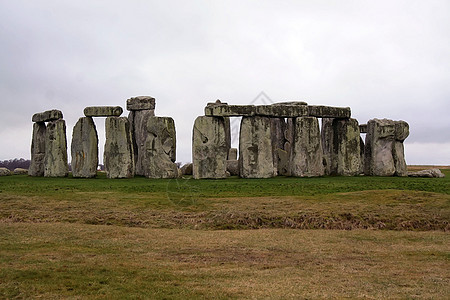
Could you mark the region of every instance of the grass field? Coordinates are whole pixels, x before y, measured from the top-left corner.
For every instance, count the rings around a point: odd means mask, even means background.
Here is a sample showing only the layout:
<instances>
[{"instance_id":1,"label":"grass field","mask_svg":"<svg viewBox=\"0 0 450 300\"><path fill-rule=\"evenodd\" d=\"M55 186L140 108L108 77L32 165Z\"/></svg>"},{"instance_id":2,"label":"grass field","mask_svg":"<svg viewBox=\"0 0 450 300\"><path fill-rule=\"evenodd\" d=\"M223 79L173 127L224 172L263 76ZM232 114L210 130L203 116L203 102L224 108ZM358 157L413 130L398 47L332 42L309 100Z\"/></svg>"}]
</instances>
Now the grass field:
<instances>
[{"instance_id":1,"label":"grass field","mask_svg":"<svg viewBox=\"0 0 450 300\"><path fill-rule=\"evenodd\" d=\"M151 298L162 299L211 298L405 298L450 299L450 170L443 169L446 179L409 178L347 177L247 179L231 178L224 180L194 180L188 177L176 180L151 180L144 178L125 180L108 180L101 173L97 179L49 178L33 178L25 176L0 177L0 298Z\"/></svg>"}]
</instances>

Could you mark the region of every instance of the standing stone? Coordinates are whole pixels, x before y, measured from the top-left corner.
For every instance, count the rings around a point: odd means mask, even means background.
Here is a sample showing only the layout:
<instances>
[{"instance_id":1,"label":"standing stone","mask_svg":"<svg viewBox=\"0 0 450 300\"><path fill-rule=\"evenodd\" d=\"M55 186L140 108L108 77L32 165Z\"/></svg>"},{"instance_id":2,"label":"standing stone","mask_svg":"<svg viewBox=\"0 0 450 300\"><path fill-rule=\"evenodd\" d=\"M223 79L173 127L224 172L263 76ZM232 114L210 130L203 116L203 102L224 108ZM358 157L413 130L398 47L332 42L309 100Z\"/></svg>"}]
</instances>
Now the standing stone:
<instances>
[{"instance_id":1,"label":"standing stone","mask_svg":"<svg viewBox=\"0 0 450 300\"><path fill-rule=\"evenodd\" d=\"M174 163L176 159L176 137L175 124L173 119L169 117L149 117L147 123L147 137L144 146L144 153L142 163L145 173L144 175L149 178L178 178L178 166Z\"/></svg>"},{"instance_id":2,"label":"standing stone","mask_svg":"<svg viewBox=\"0 0 450 300\"><path fill-rule=\"evenodd\" d=\"M146 142L148 134L147 125L148 127L148 121L150 117L154 117L154 110L131 110L128 117L130 122L132 132L133 142L133 146L135 166L135 175L145 176L146 170L148 167L148 162L146 162L144 158L145 156Z\"/></svg>"},{"instance_id":3,"label":"standing stone","mask_svg":"<svg viewBox=\"0 0 450 300\"><path fill-rule=\"evenodd\" d=\"M44 122L38 122L33 124L33 131L31 149L31 161L28 173L31 176L44 176L44 168L46 136L46 126Z\"/></svg>"},{"instance_id":4,"label":"standing stone","mask_svg":"<svg viewBox=\"0 0 450 300\"><path fill-rule=\"evenodd\" d=\"M47 125L45 143L44 171L44 177L64 177L68 176L67 144L66 133L66 125L64 120L60 119L58 120L49 122Z\"/></svg>"},{"instance_id":5,"label":"standing stone","mask_svg":"<svg viewBox=\"0 0 450 300\"><path fill-rule=\"evenodd\" d=\"M325 173L331 175L354 176L360 174L361 168L360 134L360 129L357 120L353 119L344 119L324 118L322 121L322 142L324 154L324 159Z\"/></svg>"},{"instance_id":6,"label":"standing stone","mask_svg":"<svg viewBox=\"0 0 450 300\"><path fill-rule=\"evenodd\" d=\"M294 119L294 139L291 151L292 151L290 163L291 167L291 176L303 177L324 176L323 158L323 154L319 124L316 117L300 117Z\"/></svg>"},{"instance_id":7,"label":"standing stone","mask_svg":"<svg viewBox=\"0 0 450 300\"><path fill-rule=\"evenodd\" d=\"M284 148L286 141L285 137L286 123L284 118L270 118L271 126L271 135L272 147L273 161L274 167L277 173L281 175L285 166L283 161L284 153Z\"/></svg>"},{"instance_id":8,"label":"standing stone","mask_svg":"<svg viewBox=\"0 0 450 300\"><path fill-rule=\"evenodd\" d=\"M104 149L104 162L106 174L108 178L130 178L134 176L134 160L130 125L127 117L108 117L105 121L105 126L106 140Z\"/></svg>"},{"instance_id":9,"label":"standing stone","mask_svg":"<svg viewBox=\"0 0 450 300\"><path fill-rule=\"evenodd\" d=\"M226 159L231 160L237 160L237 156L238 150L237 148L229 148L228 154L228 158Z\"/></svg>"},{"instance_id":10,"label":"standing stone","mask_svg":"<svg viewBox=\"0 0 450 300\"><path fill-rule=\"evenodd\" d=\"M71 163L73 177L88 178L95 177L97 173L98 161L98 139L96 127L92 118L90 117L80 117L73 129L71 148L72 164Z\"/></svg>"},{"instance_id":11,"label":"standing stone","mask_svg":"<svg viewBox=\"0 0 450 300\"><path fill-rule=\"evenodd\" d=\"M396 121L385 119L373 119L368 122L365 147L365 167L364 171L365 175L386 176L407 176L406 164L404 156L403 142L409 134L409 125L403 121Z\"/></svg>"},{"instance_id":12,"label":"standing stone","mask_svg":"<svg viewBox=\"0 0 450 300\"><path fill-rule=\"evenodd\" d=\"M229 124L224 117L219 117L199 116L195 121L193 131L192 153L193 157L193 176L195 179L210 178L226 178L226 164L229 148L229 144L227 132L227 123L229 127Z\"/></svg>"},{"instance_id":13,"label":"standing stone","mask_svg":"<svg viewBox=\"0 0 450 300\"><path fill-rule=\"evenodd\" d=\"M270 118L259 116L253 117L243 117L241 121L239 145L239 160L240 176L244 178L268 178L276 175L274 168L273 161Z\"/></svg>"}]
</instances>

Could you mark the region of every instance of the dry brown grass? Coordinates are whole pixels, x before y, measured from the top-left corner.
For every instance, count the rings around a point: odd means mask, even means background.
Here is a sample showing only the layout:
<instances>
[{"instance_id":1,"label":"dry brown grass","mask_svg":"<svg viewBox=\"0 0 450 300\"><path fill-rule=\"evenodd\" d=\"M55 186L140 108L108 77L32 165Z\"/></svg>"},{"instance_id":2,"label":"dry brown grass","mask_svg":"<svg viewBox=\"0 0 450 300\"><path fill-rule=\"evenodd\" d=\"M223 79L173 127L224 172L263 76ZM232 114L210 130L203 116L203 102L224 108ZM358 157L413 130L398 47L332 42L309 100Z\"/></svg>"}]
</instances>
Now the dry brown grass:
<instances>
[{"instance_id":1,"label":"dry brown grass","mask_svg":"<svg viewBox=\"0 0 450 300\"><path fill-rule=\"evenodd\" d=\"M84 200L63 200L42 196L27 197L8 193L0 193L0 223L23 222L43 223L56 222L159 228L229 229L286 228L309 229L380 229L403 230L449 230L450 211L449 207L450 195L420 191L382 190L372 191L363 191L313 196L253 197L239 197L199 199L187 206L180 206L175 203L161 207L156 204L142 206L144 202L149 203L152 195L122 195L108 192L86 193L79 193ZM130 201L125 197L133 197Z\"/></svg>"},{"instance_id":2,"label":"dry brown grass","mask_svg":"<svg viewBox=\"0 0 450 300\"><path fill-rule=\"evenodd\" d=\"M206 298L287 299L310 298L367 298L371 299L394 298L446 299L450 294L450 235L444 232L369 231L303 230L274 229L227 231L209 231L166 229L148 229L76 224L16 224L0 224L0 294L5 298L21 297L64 298L69 297L112 298L156 298L161 299Z\"/></svg>"}]
</instances>

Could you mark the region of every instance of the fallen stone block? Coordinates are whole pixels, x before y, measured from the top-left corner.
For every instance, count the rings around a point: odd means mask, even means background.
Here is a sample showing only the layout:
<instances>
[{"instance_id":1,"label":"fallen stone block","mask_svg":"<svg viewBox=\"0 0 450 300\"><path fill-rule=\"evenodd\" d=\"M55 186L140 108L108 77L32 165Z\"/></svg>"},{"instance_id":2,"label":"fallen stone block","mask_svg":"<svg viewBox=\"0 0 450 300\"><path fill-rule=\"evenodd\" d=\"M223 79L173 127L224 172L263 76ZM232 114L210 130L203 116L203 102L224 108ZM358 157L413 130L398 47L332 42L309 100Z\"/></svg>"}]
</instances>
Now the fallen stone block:
<instances>
[{"instance_id":1,"label":"fallen stone block","mask_svg":"<svg viewBox=\"0 0 450 300\"><path fill-rule=\"evenodd\" d=\"M63 115L61 111L60 110L52 109L54 110L50 110L43 112L34 114L32 117L32 121L35 122L46 122L58 120L63 118Z\"/></svg>"},{"instance_id":2,"label":"fallen stone block","mask_svg":"<svg viewBox=\"0 0 450 300\"><path fill-rule=\"evenodd\" d=\"M446 176L437 168L432 168L434 169L430 169L413 172L409 172L407 173L408 177L414 177L433 178L443 178Z\"/></svg>"},{"instance_id":3,"label":"fallen stone block","mask_svg":"<svg viewBox=\"0 0 450 300\"><path fill-rule=\"evenodd\" d=\"M86 107L84 110L84 115L87 117L109 117L114 116L118 117L122 114L123 110L120 106L92 106L90 107Z\"/></svg>"},{"instance_id":4,"label":"fallen stone block","mask_svg":"<svg viewBox=\"0 0 450 300\"><path fill-rule=\"evenodd\" d=\"M313 106L307 105L308 111L308 116L310 116L320 118L350 118L351 116L351 109L348 107L341 107L319 106Z\"/></svg>"},{"instance_id":5,"label":"fallen stone block","mask_svg":"<svg viewBox=\"0 0 450 300\"><path fill-rule=\"evenodd\" d=\"M13 174L16 175L27 175L28 173L28 169L20 168L16 168L13 170Z\"/></svg>"},{"instance_id":6,"label":"fallen stone block","mask_svg":"<svg viewBox=\"0 0 450 300\"><path fill-rule=\"evenodd\" d=\"M11 175L11 171L9 169L2 167L0 167L0 176L9 176Z\"/></svg>"},{"instance_id":7,"label":"fallen stone block","mask_svg":"<svg viewBox=\"0 0 450 300\"><path fill-rule=\"evenodd\" d=\"M155 98L148 96L137 96L139 97L135 97L128 99L127 100L127 110L131 111L148 110L155 110Z\"/></svg>"}]
</instances>

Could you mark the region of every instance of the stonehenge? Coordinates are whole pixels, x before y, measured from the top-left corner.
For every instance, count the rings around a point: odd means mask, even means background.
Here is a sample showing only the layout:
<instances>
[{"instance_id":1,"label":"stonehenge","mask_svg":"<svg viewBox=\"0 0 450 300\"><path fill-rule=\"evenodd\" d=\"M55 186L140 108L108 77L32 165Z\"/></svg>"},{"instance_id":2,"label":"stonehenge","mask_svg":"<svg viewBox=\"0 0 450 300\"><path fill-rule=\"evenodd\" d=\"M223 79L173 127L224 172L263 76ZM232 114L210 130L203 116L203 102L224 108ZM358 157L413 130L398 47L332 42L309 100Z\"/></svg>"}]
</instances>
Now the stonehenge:
<instances>
[{"instance_id":1,"label":"stonehenge","mask_svg":"<svg viewBox=\"0 0 450 300\"><path fill-rule=\"evenodd\" d=\"M380 123L377 119L371 120L366 124L359 125L357 120L351 118L351 109L347 107L334 107L318 105L309 105L305 102L299 101L282 102L269 105L229 105L218 100L214 103L208 103L205 109L205 116L198 117L195 123L192 147L194 178L223 178L228 175L237 175L243 178L266 178L277 176L312 177L327 175L354 176L363 174L377 176L407 176L404 156L403 142L409 134L408 124L403 121L384 120ZM220 118L242 117L240 129L239 148L239 157L236 163L234 157L225 159L225 151L227 147L220 133L213 130L206 135L198 130L200 120L208 120L209 124L222 124ZM195 175L196 168L206 174L210 169L219 170L211 172L206 176ZM365 144L360 134L368 132ZM198 142L200 138L204 139L203 144ZM207 142L209 151L204 151ZM321 128L319 128L319 119L321 119ZM225 160L225 176L223 164ZM229 130L225 124L225 131ZM238 164L238 171L234 170ZM395 129L390 130L389 126Z\"/></svg>"},{"instance_id":2,"label":"stonehenge","mask_svg":"<svg viewBox=\"0 0 450 300\"><path fill-rule=\"evenodd\" d=\"M135 176L144 176L148 178L177 178L182 175L191 175L195 179L221 179L233 176L244 178L268 178L278 176L308 177L331 176L414 176L407 173L403 142L409 136L409 125L404 121L396 121L385 119L373 119L364 124L351 117L351 109L347 107L334 107L319 105L310 105L302 101L281 102L268 105L229 105L218 100L207 104L203 115L195 119L192 134L192 162L179 169L176 163L176 130L174 120L170 117L155 116L156 99L149 96L138 96L126 100L127 117L122 117L123 109L119 106L90 106L83 109L84 114L73 127L71 149L71 169L73 178L93 178L97 176L99 158L98 147L99 140L94 118L104 116L106 137L103 158L107 178L131 178ZM67 150L66 125L61 111L53 109L32 115L33 127L31 149L31 164L28 172L29 176L66 177L69 173ZM231 148L230 117L240 117L239 148ZM364 142L360 134L366 134Z\"/></svg>"}]
</instances>

